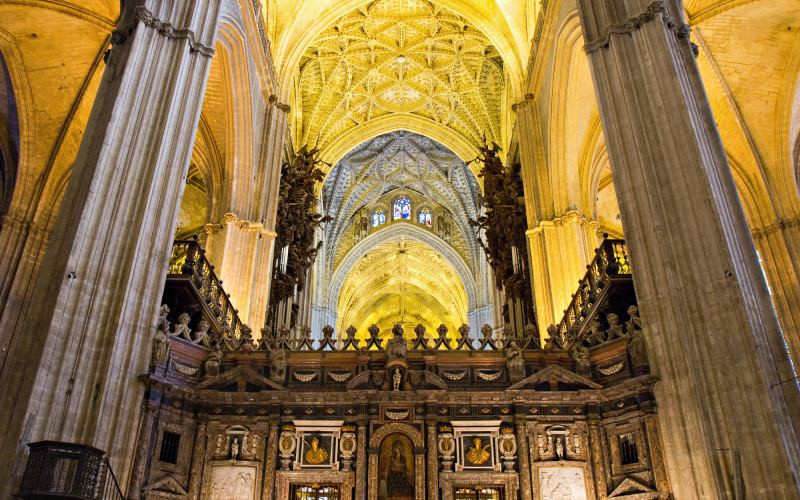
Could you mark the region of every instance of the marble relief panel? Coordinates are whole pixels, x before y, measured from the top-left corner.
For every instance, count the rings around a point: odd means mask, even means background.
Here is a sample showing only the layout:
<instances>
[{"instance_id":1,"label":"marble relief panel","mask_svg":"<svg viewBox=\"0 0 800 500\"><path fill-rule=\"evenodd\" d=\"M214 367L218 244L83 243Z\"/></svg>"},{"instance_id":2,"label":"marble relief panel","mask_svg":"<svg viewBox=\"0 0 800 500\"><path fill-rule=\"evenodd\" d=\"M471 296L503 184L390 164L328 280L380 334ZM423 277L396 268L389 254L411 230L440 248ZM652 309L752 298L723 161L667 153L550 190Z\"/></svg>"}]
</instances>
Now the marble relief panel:
<instances>
[{"instance_id":1,"label":"marble relief panel","mask_svg":"<svg viewBox=\"0 0 800 500\"><path fill-rule=\"evenodd\" d=\"M208 497L211 500L254 500L256 491L257 466L255 464L233 463L226 463L224 464L212 464L211 477L211 485Z\"/></svg>"}]
</instances>

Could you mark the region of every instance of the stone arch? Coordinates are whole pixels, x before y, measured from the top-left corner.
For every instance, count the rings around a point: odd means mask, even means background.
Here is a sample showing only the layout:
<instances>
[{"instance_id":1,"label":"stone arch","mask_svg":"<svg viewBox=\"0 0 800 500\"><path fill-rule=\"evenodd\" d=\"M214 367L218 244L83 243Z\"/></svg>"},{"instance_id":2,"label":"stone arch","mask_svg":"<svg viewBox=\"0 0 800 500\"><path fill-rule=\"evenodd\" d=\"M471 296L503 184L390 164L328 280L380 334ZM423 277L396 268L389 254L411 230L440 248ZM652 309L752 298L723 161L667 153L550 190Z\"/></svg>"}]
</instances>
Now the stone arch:
<instances>
[{"instance_id":1,"label":"stone arch","mask_svg":"<svg viewBox=\"0 0 800 500\"><path fill-rule=\"evenodd\" d=\"M16 179L18 165L20 144L19 123L15 94L6 62L1 51L0 54L0 217L6 214L9 209Z\"/></svg>"},{"instance_id":2,"label":"stone arch","mask_svg":"<svg viewBox=\"0 0 800 500\"><path fill-rule=\"evenodd\" d=\"M467 264L459 254L445 242L428 230L409 223L398 223L372 233L352 247L347 253L334 271L330 281L331 285L326 289L327 297L323 297L321 302L330 311L336 311L338 306L339 294L345 279L361 257L373 247L401 237L406 237L420 242L427 245L444 257L453 267L461 280L467 295L467 303L470 311L482 304L490 303L483 296L487 293L482 287L478 287L475 279Z\"/></svg>"},{"instance_id":3,"label":"stone arch","mask_svg":"<svg viewBox=\"0 0 800 500\"><path fill-rule=\"evenodd\" d=\"M395 422L383 425L372 433L369 442L369 448L374 450L378 449L385 438L393 434L400 434L405 436L410 439L414 447L415 477L415 494L416 500L425 500L425 459L424 450L425 444L422 432L411 425L404 423ZM379 457L379 453L369 453L369 478L378 478ZM378 496L378 488L370 486L368 500L377 500Z\"/></svg>"},{"instance_id":4,"label":"stone arch","mask_svg":"<svg viewBox=\"0 0 800 500\"><path fill-rule=\"evenodd\" d=\"M441 124L429 119L408 113L395 113L372 119L368 123L357 126L349 130L332 143L320 153L323 160L334 166L345 155L362 143L386 133L403 130L426 136L444 145L465 162L469 162L478 156L479 152L475 146L451 129ZM482 182L477 176L479 167L474 162L470 166L478 181L479 186L482 187Z\"/></svg>"}]
</instances>

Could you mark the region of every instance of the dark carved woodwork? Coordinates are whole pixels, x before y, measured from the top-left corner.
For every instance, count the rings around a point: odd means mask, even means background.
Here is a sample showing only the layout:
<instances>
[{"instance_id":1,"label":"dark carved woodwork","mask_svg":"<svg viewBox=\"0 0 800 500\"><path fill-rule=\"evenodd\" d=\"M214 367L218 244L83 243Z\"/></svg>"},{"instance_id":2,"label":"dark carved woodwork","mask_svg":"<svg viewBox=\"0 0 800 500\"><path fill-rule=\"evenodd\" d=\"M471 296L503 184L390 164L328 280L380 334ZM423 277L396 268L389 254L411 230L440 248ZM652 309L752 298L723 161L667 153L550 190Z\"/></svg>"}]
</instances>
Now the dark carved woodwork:
<instances>
[{"instance_id":1,"label":"dark carved woodwork","mask_svg":"<svg viewBox=\"0 0 800 500\"><path fill-rule=\"evenodd\" d=\"M485 213L476 220L471 220L470 224L476 228L479 243L486 253L488 261L493 271L496 287L504 291L507 303L503 308L504 324L511 325L515 336L521 336L526 325L536 325L535 321L526 237L527 224L526 220L523 188L519 171L519 165L514 165L510 168L505 168L498 155L500 147L493 143L491 147L484 143L480 156L474 160L483 163L479 176L483 178L484 188L483 205Z\"/></svg>"}]
</instances>

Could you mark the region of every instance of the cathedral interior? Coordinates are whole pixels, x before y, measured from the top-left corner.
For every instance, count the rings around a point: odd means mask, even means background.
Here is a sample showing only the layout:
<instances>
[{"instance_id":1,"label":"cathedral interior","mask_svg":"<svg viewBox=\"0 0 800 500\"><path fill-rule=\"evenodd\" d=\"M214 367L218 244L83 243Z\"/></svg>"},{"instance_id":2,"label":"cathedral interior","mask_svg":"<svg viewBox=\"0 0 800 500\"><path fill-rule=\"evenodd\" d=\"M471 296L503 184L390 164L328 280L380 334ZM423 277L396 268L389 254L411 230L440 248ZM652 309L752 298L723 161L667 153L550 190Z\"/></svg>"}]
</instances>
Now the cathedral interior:
<instances>
[{"instance_id":1,"label":"cathedral interior","mask_svg":"<svg viewBox=\"0 0 800 500\"><path fill-rule=\"evenodd\" d=\"M792 0L0 0L0 426L0 499L411 500L800 499L800 1Z\"/></svg>"}]
</instances>

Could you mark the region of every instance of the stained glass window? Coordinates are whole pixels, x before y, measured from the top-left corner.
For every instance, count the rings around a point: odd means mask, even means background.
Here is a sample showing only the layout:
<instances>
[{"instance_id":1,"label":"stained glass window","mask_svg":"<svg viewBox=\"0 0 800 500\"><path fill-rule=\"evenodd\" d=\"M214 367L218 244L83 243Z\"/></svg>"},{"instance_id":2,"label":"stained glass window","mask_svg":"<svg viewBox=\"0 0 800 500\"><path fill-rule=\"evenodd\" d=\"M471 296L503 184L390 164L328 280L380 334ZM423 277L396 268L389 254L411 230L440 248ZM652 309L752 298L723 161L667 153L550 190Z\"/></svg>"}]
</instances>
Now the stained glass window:
<instances>
[{"instance_id":1,"label":"stained glass window","mask_svg":"<svg viewBox=\"0 0 800 500\"><path fill-rule=\"evenodd\" d=\"M425 208L418 211L418 222L429 227L433 226L432 225L432 216L430 212L427 208Z\"/></svg>"},{"instance_id":2,"label":"stained glass window","mask_svg":"<svg viewBox=\"0 0 800 500\"><path fill-rule=\"evenodd\" d=\"M395 200L393 207L393 220L407 219L411 219L411 205L410 201L407 197L403 196Z\"/></svg>"},{"instance_id":3,"label":"stained glass window","mask_svg":"<svg viewBox=\"0 0 800 500\"><path fill-rule=\"evenodd\" d=\"M372 218L372 227L376 227L385 223L386 221L386 215L383 209L378 209L373 213Z\"/></svg>"}]
</instances>

